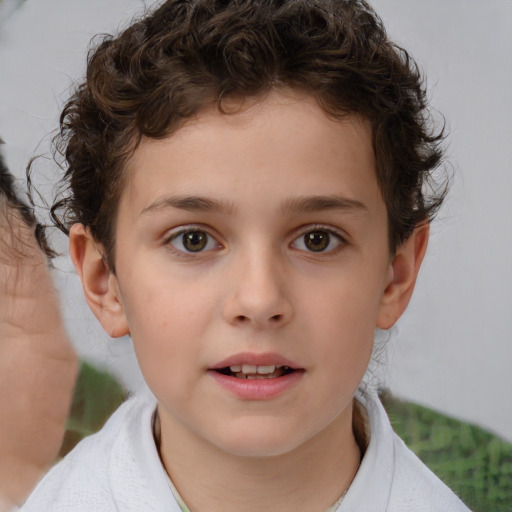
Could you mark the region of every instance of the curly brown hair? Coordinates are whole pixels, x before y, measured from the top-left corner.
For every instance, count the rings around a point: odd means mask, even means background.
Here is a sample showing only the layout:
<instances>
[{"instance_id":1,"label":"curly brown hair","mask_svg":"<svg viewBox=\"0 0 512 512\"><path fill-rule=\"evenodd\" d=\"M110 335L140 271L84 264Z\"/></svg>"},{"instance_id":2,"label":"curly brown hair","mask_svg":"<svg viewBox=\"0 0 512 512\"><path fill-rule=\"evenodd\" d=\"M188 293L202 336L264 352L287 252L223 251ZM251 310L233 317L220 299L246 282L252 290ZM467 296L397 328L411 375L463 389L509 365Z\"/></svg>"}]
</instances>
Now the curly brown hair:
<instances>
[{"instance_id":1,"label":"curly brown hair","mask_svg":"<svg viewBox=\"0 0 512 512\"><path fill-rule=\"evenodd\" d=\"M443 127L435 133L428 110L423 78L416 63L405 50L390 41L381 20L364 0L168 0L115 37L107 36L89 53L86 78L78 87L61 114L59 135L56 141L56 154L64 158L63 186L52 208L52 216L56 225L66 233L75 221L89 227L94 238L103 245L110 268L114 271L115 222L118 203L126 176L125 165L143 136L154 138L166 137L181 126L184 121L206 108L216 106L222 113L224 99L254 97L278 88L291 88L312 95L329 116L340 117L352 113L365 116L372 124L377 177L388 212L390 250L394 251L419 223L432 220L444 197L447 188L427 187L442 157Z\"/></svg>"}]
</instances>

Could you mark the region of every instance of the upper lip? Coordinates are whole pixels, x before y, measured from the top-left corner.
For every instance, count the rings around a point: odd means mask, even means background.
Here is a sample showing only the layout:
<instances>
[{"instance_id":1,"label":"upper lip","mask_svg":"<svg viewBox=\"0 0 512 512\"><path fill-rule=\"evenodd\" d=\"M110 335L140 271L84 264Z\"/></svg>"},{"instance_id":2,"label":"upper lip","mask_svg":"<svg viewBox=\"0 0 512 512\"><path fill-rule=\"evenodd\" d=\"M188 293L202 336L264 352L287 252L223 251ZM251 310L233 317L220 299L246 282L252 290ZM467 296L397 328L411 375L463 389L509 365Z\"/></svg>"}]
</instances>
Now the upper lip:
<instances>
[{"instance_id":1,"label":"upper lip","mask_svg":"<svg viewBox=\"0 0 512 512\"><path fill-rule=\"evenodd\" d=\"M209 369L214 370L218 370L232 366L250 365L259 366L285 366L295 370L301 369L300 365L276 353L269 352L260 354L251 352L246 352L233 355L221 361Z\"/></svg>"}]
</instances>

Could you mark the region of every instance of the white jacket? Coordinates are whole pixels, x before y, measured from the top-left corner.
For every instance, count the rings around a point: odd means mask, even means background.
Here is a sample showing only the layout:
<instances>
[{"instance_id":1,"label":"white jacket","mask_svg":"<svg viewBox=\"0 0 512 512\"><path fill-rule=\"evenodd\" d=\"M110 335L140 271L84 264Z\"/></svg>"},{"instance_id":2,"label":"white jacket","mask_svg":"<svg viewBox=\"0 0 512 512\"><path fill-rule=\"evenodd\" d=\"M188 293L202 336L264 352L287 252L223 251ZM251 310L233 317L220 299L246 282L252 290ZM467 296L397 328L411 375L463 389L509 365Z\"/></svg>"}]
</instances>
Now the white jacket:
<instances>
[{"instance_id":1,"label":"white jacket","mask_svg":"<svg viewBox=\"0 0 512 512\"><path fill-rule=\"evenodd\" d=\"M154 443L151 425L155 402L146 398L132 398L120 406L100 432L85 439L43 479L21 510L27 512L180 512L180 508L171 491ZM370 441L359 470L337 512L469 512L468 508L409 450L393 431L385 411L377 397L365 395L358 398L367 410L370 424Z\"/></svg>"}]
</instances>

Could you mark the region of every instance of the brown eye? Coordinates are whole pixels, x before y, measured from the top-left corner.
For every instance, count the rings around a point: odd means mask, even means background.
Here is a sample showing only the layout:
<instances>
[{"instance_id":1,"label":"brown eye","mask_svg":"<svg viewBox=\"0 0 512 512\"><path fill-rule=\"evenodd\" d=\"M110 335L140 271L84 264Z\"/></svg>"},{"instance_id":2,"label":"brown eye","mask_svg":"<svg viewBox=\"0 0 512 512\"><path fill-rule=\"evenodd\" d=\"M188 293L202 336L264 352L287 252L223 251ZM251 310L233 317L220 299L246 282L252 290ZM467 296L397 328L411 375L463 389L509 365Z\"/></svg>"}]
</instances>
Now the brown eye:
<instances>
[{"instance_id":1,"label":"brown eye","mask_svg":"<svg viewBox=\"0 0 512 512\"><path fill-rule=\"evenodd\" d=\"M207 241L207 236L205 232L199 231L192 231L183 234L183 245L185 249L191 252L197 252L202 250L206 247Z\"/></svg>"},{"instance_id":2,"label":"brown eye","mask_svg":"<svg viewBox=\"0 0 512 512\"><path fill-rule=\"evenodd\" d=\"M331 236L328 232L324 231L312 231L304 235L304 245L311 251L316 252L320 252L325 250L329 245Z\"/></svg>"},{"instance_id":3,"label":"brown eye","mask_svg":"<svg viewBox=\"0 0 512 512\"><path fill-rule=\"evenodd\" d=\"M213 237L203 230L197 229L188 229L190 230L181 231L172 237L169 242L173 247L181 252L188 253L197 253L213 249L219 245Z\"/></svg>"},{"instance_id":4,"label":"brown eye","mask_svg":"<svg viewBox=\"0 0 512 512\"><path fill-rule=\"evenodd\" d=\"M322 253L323 252L329 252L334 250L344 243L344 239L335 232L325 229L312 229L303 234L292 243L293 248L308 252Z\"/></svg>"}]
</instances>

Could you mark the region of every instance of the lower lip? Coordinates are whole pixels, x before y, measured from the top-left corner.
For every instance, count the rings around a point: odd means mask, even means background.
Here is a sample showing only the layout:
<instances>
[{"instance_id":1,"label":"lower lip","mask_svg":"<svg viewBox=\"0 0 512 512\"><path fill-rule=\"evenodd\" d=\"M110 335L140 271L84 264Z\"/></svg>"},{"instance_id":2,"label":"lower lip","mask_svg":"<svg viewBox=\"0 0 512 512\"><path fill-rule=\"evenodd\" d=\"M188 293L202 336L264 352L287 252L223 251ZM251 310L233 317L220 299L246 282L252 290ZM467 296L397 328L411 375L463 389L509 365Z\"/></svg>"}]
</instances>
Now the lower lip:
<instances>
[{"instance_id":1,"label":"lower lip","mask_svg":"<svg viewBox=\"0 0 512 512\"><path fill-rule=\"evenodd\" d=\"M226 375L213 371L208 372L219 384L237 397L244 400L269 400L283 394L299 383L304 373L302 370L297 370L283 376L269 379L243 379Z\"/></svg>"}]
</instances>

